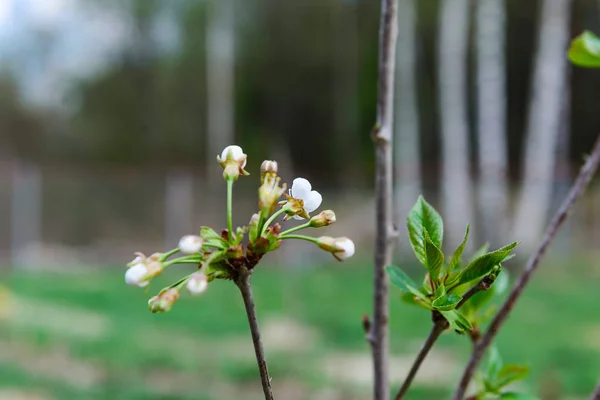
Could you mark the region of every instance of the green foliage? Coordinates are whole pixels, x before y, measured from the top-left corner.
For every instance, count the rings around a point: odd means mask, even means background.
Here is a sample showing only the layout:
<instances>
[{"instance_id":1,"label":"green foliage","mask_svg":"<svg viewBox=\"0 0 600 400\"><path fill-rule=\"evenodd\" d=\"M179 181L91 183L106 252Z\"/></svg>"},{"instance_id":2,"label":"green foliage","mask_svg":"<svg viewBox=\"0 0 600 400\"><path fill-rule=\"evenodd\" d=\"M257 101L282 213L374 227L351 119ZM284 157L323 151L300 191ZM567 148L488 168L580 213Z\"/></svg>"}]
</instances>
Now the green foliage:
<instances>
[{"instance_id":1,"label":"green foliage","mask_svg":"<svg viewBox=\"0 0 600 400\"><path fill-rule=\"evenodd\" d=\"M496 346L492 346L488 354L487 360L481 367L478 378L480 388L478 392L477 398L487 399L488 398L515 399L535 399L535 397L527 394L505 391L506 387L511 384L528 376L529 372L529 368L524 366L510 364L505 366Z\"/></svg>"},{"instance_id":2,"label":"green foliage","mask_svg":"<svg viewBox=\"0 0 600 400\"><path fill-rule=\"evenodd\" d=\"M509 256L512 251L518 244L518 242L513 242L511 244L489 253L483 255L477 258L467 265L460 275L459 280L460 284L469 282L482 277L490 273L493 268L501 263Z\"/></svg>"},{"instance_id":3,"label":"green foliage","mask_svg":"<svg viewBox=\"0 0 600 400\"><path fill-rule=\"evenodd\" d=\"M396 266L387 266L386 270L393 284L403 291L402 299L410 304L419 305L429 310L439 311L448 321L452 329L460 332L471 329L489 315L493 309L489 308L484 312L478 312L497 293L494 289L481 291L464 303L465 309L459 313L456 309L463 298L462 295L469 290L468 284L477 279L489 275L487 280L493 282L500 274L500 264L510 258L512 250L517 246L516 242L492 252L487 252L488 248L487 244L478 249L472 257L470 262L464 267L461 259L465 250L471 228L468 224L463 240L453 253L451 258L445 257L441 249L443 238L443 220L439 213L420 195L407 218L407 227L411 244L417 259L427 268L429 274L424 276L422 285L418 286L406 273ZM501 293L507 287L506 275L502 275L501 288Z\"/></svg>"},{"instance_id":4,"label":"green foliage","mask_svg":"<svg viewBox=\"0 0 600 400\"><path fill-rule=\"evenodd\" d=\"M431 241L436 247L441 248L443 239L443 221L440 215L430 204L426 202L422 196L419 196L418 200L409 213L407 220L407 224L411 245L417 258L423 265L427 265L426 244L426 233Z\"/></svg>"},{"instance_id":5,"label":"green foliage","mask_svg":"<svg viewBox=\"0 0 600 400\"><path fill-rule=\"evenodd\" d=\"M575 38L571 43L568 53L568 58L574 65L591 68L600 68L600 38L590 31L585 31Z\"/></svg>"}]
</instances>

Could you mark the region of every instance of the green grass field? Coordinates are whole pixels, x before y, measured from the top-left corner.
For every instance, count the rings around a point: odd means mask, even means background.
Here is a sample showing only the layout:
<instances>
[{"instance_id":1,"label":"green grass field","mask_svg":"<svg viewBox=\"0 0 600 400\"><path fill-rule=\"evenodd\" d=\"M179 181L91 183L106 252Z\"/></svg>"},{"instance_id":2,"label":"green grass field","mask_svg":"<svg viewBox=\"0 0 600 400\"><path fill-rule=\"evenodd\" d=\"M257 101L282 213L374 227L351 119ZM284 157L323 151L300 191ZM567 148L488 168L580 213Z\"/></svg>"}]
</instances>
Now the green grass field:
<instances>
[{"instance_id":1,"label":"green grass field","mask_svg":"<svg viewBox=\"0 0 600 400\"><path fill-rule=\"evenodd\" d=\"M172 270L148 291L127 287L123 282L123 269L85 269L68 274L29 272L12 273L3 279L8 292L0 298L0 399L173 399L261 399L261 391L243 307L235 286L229 282L217 281L200 299L183 296L169 314L153 315L146 308L147 299L179 274ZM361 315L371 309L371 262L351 264L328 264L302 269L261 268L254 276L255 295L275 392L278 399L369 399L371 374L368 349L361 326ZM520 388L548 399L569 399L586 398L600 376L600 317L598 313L598 275L589 261L569 264L554 261L543 267L500 335L498 344L506 362L528 364L533 372ZM447 397L461 372L471 345L466 337L447 332L422 370L408 399L435 399ZM430 322L428 312L400 302L398 292L392 288L391 332L392 376L396 388L429 330ZM415 266L405 268L414 276L422 272Z\"/></svg>"}]
</instances>

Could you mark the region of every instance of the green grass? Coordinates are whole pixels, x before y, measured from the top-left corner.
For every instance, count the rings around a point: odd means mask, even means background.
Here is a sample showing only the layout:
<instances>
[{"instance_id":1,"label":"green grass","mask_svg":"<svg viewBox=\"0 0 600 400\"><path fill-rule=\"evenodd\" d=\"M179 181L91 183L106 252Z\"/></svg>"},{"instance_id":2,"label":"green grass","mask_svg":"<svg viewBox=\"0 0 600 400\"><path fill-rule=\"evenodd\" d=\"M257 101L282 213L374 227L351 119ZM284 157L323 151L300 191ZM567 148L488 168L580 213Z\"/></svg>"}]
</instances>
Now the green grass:
<instances>
[{"instance_id":1,"label":"green grass","mask_svg":"<svg viewBox=\"0 0 600 400\"><path fill-rule=\"evenodd\" d=\"M153 316L146 308L147 299L162 287L156 283L148 292L125 286L121 269L106 269L65 274L22 272L6 276L6 284L15 297L17 305L24 301L32 307L40 307L39 319L34 312L32 321L21 321L17 315L0 322L0 339L5 347L16 343L29 349L28 356L32 365L46 354L60 350L76 363L90 363L100 372L91 386L79 389L54 376L46 376L25 362L16 363L0 350L0 387L21 387L44 393L55 399L230 399L237 398L260 399L260 389L243 307L236 287L229 282L215 281L201 298L190 298L184 295L170 313ZM311 330L313 339L299 350L274 349L265 343L275 391L301 387L306 399L323 390L334 390L344 399L366 399L370 397L369 385L348 379L340 381L323 372L323 364L330 356L368 354L360 321L363 313L371 313L371 269L356 264L329 264L304 270L262 267L253 277L256 302L261 322L286 317ZM537 277L507 323L497 342L506 362L528 364L533 373L525 382L525 388L534 394L551 379L559 382L552 388L561 396L587 396L600 375L600 339L592 344L593 332L600 333L600 319L595 311L598 303L597 283L587 275L585 265L569 266L570 275L561 271L561 265L551 265ZM391 348L394 355L413 357L431 325L427 311L401 303L398 292L392 288L391 325ZM439 347L451 355L455 365L447 372L451 384L459 374L471 348L468 338L446 333L440 340ZM444 398L452 388L416 385L408 399ZM43 321L48 309L64 310L66 318L49 328ZM101 334L86 333L87 324L91 330L96 319L103 328ZM179 273L170 270L168 278L159 278L165 285ZM421 272L415 265L406 268L414 276Z\"/></svg>"}]
</instances>

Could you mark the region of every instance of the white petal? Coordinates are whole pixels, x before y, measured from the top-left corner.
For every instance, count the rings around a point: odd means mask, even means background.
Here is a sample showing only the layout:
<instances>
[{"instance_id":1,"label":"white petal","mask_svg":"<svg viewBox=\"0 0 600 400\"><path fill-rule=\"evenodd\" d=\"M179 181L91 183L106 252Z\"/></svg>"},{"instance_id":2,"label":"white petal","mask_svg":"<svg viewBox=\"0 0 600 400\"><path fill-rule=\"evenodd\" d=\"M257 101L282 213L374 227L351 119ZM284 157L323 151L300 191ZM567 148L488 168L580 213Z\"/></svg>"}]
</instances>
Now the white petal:
<instances>
[{"instance_id":1,"label":"white petal","mask_svg":"<svg viewBox=\"0 0 600 400\"><path fill-rule=\"evenodd\" d=\"M291 189L291 193L292 197L304 200L309 194L312 188L311 184L307 179L303 178L296 178L293 182Z\"/></svg>"},{"instance_id":2,"label":"white petal","mask_svg":"<svg viewBox=\"0 0 600 400\"><path fill-rule=\"evenodd\" d=\"M233 159L237 161L238 160L243 156L243 149L239 146L235 145L231 145L226 147L223 151L221 155L221 160L225 160L229 151L231 151L233 156Z\"/></svg>"},{"instance_id":3,"label":"white petal","mask_svg":"<svg viewBox=\"0 0 600 400\"><path fill-rule=\"evenodd\" d=\"M293 218L297 220L303 220L306 219L297 215L294 215Z\"/></svg>"},{"instance_id":4,"label":"white petal","mask_svg":"<svg viewBox=\"0 0 600 400\"><path fill-rule=\"evenodd\" d=\"M315 211L321 205L322 201L322 197L320 193L316 191L311 191L304 199L304 208L308 213Z\"/></svg>"},{"instance_id":5,"label":"white petal","mask_svg":"<svg viewBox=\"0 0 600 400\"><path fill-rule=\"evenodd\" d=\"M201 294L207 289L208 283L206 276L202 273L196 273L187 281L186 287L190 295L195 296Z\"/></svg>"},{"instance_id":6,"label":"white petal","mask_svg":"<svg viewBox=\"0 0 600 400\"><path fill-rule=\"evenodd\" d=\"M129 285L143 287L148 284L148 280L143 280L146 276L148 272L147 267L143 264L136 264L127 270L125 274L125 282Z\"/></svg>"}]
</instances>

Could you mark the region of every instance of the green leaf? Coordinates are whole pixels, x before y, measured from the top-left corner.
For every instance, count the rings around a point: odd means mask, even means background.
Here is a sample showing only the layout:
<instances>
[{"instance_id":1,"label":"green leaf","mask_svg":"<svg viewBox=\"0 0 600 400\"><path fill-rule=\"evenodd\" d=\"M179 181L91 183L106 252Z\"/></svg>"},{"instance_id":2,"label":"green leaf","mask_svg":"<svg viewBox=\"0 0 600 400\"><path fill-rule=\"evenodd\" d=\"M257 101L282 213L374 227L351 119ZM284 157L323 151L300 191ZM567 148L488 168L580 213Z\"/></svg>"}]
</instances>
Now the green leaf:
<instances>
[{"instance_id":1,"label":"green leaf","mask_svg":"<svg viewBox=\"0 0 600 400\"><path fill-rule=\"evenodd\" d=\"M600 68L600 39L593 33L589 31L585 31L570 42L572 43L568 51L568 59L574 64L583 67Z\"/></svg>"},{"instance_id":2,"label":"green leaf","mask_svg":"<svg viewBox=\"0 0 600 400\"><path fill-rule=\"evenodd\" d=\"M440 249L434 244L426 230L424 230L425 244L426 259L427 261L426 266L433 281L437 283L439 280L439 275L444 263L444 255Z\"/></svg>"},{"instance_id":3,"label":"green leaf","mask_svg":"<svg viewBox=\"0 0 600 400\"><path fill-rule=\"evenodd\" d=\"M497 387L501 388L511 383L516 381L521 380L528 376L529 372L529 368L525 366L517 365L506 365L498 372L497 383Z\"/></svg>"},{"instance_id":4,"label":"green leaf","mask_svg":"<svg viewBox=\"0 0 600 400\"><path fill-rule=\"evenodd\" d=\"M447 274L449 274L453 272L456 267L456 266L460 264L460 260L465 248L468 238L470 230L470 225L467 225L466 232L462 242L457 248L453 254L451 261L448 267Z\"/></svg>"},{"instance_id":5,"label":"green leaf","mask_svg":"<svg viewBox=\"0 0 600 400\"><path fill-rule=\"evenodd\" d=\"M505 392L500 394L500 399L509 400L538 400L538 397L528 394L513 392Z\"/></svg>"},{"instance_id":6,"label":"green leaf","mask_svg":"<svg viewBox=\"0 0 600 400\"><path fill-rule=\"evenodd\" d=\"M392 283L403 291L412 293L413 295L425 300L428 298L419 290L417 286L408 275L398 267L393 265L389 265L385 267L385 268Z\"/></svg>"},{"instance_id":7,"label":"green leaf","mask_svg":"<svg viewBox=\"0 0 600 400\"><path fill-rule=\"evenodd\" d=\"M429 306L429 304L419 299L418 299L414 297L416 296L409 292L402 291L401 298L402 301L409 304L417 306L419 306L428 310L429 310L433 309Z\"/></svg>"},{"instance_id":8,"label":"green leaf","mask_svg":"<svg viewBox=\"0 0 600 400\"><path fill-rule=\"evenodd\" d=\"M472 329L472 326L468 320L457 310L453 310L449 311L439 311L446 319L449 323L451 328L454 330L461 332Z\"/></svg>"},{"instance_id":9,"label":"green leaf","mask_svg":"<svg viewBox=\"0 0 600 400\"><path fill-rule=\"evenodd\" d=\"M479 278L489 273L494 267L502 262L518 244L518 241L497 250L481 256L472 261L461 273L459 280L460 283L466 283Z\"/></svg>"},{"instance_id":10,"label":"green leaf","mask_svg":"<svg viewBox=\"0 0 600 400\"><path fill-rule=\"evenodd\" d=\"M225 249L229 247L228 243L221 235L216 232L211 228L207 226L202 226L200 232L200 236L205 240L205 244L209 246L221 249Z\"/></svg>"},{"instance_id":11,"label":"green leaf","mask_svg":"<svg viewBox=\"0 0 600 400\"><path fill-rule=\"evenodd\" d=\"M445 284L440 284L436 290L434 294L433 299L436 300L446 296L446 289L444 285Z\"/></svg>"},{"instance_id":12,"label":"green leaf","mask_svg":"<svg viewBox=\"0 0 600 400\"><path fill-rule=\"evenodd\" d=\"M409 213L407 220L407 225L411 246L417 258L422 264L426 265L426 255L424 230L428 233L432 242L436 247L441 248L443 239L443 221L440 215L431 205L426 202L420 195L417 201Z\"/></svg>"},{"instance_id":13,"label":"green leaf","mask_svg":"<svg viewBox=\"0 0 600 400\"><path fill-rule=\"evenodd\" d=\"M505 269L502 269L500 273L498 275L492 286L491 290L492 290L495 296L499 296L503 294L505 292L509 285L509 280L508 271L507 273Z\"/></svg>"},{"instance_id":14,"label":"green leaf","mask_svg":"<svg viewBox=\"0 0 600 400\"><path fill-rule=\"evenodd\" d=\"M449 311L455 309L458 303L462 300L462 296L454 294L448 294L438 298L432 302L432 306L439 311Z\"/></svg>"}]
</instances>

